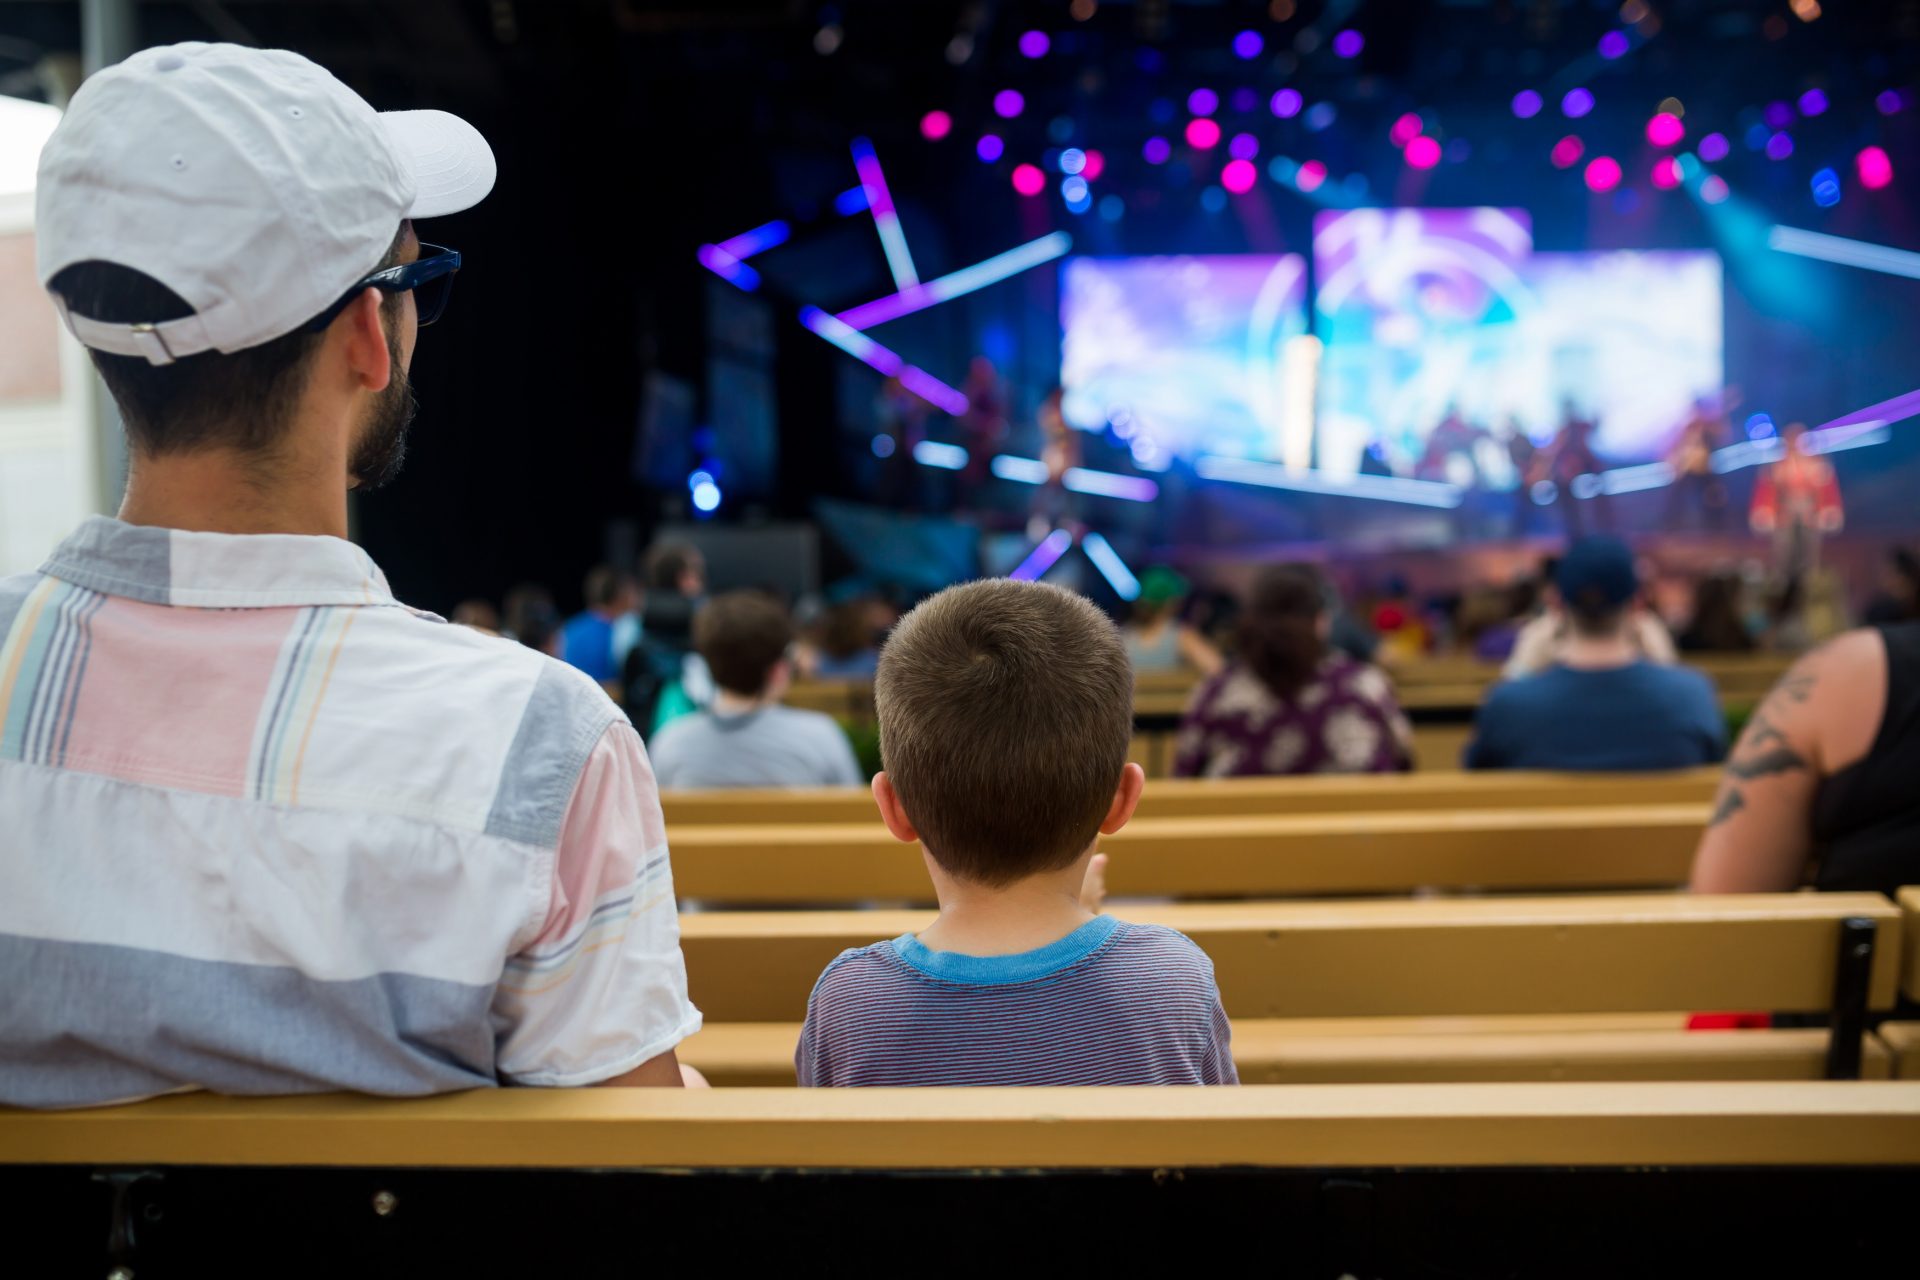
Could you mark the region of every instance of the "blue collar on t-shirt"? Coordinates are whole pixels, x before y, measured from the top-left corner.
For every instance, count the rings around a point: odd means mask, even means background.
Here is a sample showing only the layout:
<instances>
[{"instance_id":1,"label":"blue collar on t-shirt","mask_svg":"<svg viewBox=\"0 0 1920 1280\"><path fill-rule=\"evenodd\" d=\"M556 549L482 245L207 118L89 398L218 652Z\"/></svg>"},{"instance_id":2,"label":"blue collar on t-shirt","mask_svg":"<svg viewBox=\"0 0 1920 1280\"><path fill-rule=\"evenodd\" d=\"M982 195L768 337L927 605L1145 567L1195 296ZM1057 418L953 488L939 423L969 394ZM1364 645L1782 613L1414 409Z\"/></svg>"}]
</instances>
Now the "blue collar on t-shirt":
<instances>
[{"instance_id":1,"label":"blue collar on t-shirt","mask_svg":"<svg viewBox=\"0 0 1920 1280\"><path fill-rule=\"evenodd\" d=\"M1104 944L1119 926L1119 920L1102 914L1063 937L1035 950L1003 956L980 956L929 949L911 934L903 934L890 943L898 957L908 965L932 977L963 984L986 985L1025 981L1047 976L1081 961Z\"/></svg>"}]
</instances>

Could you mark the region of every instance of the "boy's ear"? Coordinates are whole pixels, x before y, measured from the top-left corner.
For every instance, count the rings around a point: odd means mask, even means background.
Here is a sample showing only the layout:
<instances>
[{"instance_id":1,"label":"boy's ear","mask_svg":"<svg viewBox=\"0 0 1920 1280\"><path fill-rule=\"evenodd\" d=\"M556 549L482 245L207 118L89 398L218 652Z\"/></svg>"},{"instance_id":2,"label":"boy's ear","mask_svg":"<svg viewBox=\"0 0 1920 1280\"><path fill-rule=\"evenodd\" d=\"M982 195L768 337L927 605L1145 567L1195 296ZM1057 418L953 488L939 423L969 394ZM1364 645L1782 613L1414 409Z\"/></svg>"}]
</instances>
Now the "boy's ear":
<instances>
[{"instance_id":1,"label":"boy's ear","mask_svg":"<svg viewBox=\"0 0 1920 1280\"><path fill-rule=\"evenodd\" d=\"M901 806L898 796L885 772L879 772L874 776L871 786L883 823L897 840L910 843L919 841L919 834Z\"/></svg>"},{"instance_id":2,"label":"boy's ear","mask_svg":"<svg viewBox=\"0 0 1920 1280\"><path fill-rule=\"evenodd\" d=\"M1110 809L1100 825L1099 830L1102 835L1112 835L1122 829L1132 817L1143 793L1145 781L1144 769L1137 763L1129 762L1124 766Z\"/></svg>"}]
</instances>

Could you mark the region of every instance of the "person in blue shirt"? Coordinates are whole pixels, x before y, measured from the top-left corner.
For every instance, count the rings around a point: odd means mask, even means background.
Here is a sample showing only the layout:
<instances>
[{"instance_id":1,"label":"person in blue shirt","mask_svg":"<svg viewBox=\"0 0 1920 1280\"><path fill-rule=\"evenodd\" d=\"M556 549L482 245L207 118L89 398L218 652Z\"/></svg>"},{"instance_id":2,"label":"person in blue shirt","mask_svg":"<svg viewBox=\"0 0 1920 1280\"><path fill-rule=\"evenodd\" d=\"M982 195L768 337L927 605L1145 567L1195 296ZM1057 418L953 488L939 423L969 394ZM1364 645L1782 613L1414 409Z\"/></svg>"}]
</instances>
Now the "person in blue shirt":
<instances>
[{"instance_id":1,"label":"person in blue shirt","mask_svg":"<svg viewBox=\"0 0 1920 1280\"><path fill-rule=\"evenodd\" d=\"M639 586L633 576L602 564L588 571L583 588L586 608L566 621L561 632L561 658L602 684L618 679L626 656L639 638Z\"/></svg>"},{"instance_id":2,"label":"person in blue shirt","mask_svg":"<svg viewBox=\"0 0 1920 1280\"><path fill-rule=\"evenodd\" d=\"M1695 670L1647 662L1634 643L1638 585L1631 549L1615 537L1595 536L1575 541L1554 575L1571 631L1556 663L1539 673L1494 685L1480 710L1464 762L1469 769L1630 770L1680 769L1719 762L1726 754L1726 727L1711 680Z\"/></svg>"}]
</instances>

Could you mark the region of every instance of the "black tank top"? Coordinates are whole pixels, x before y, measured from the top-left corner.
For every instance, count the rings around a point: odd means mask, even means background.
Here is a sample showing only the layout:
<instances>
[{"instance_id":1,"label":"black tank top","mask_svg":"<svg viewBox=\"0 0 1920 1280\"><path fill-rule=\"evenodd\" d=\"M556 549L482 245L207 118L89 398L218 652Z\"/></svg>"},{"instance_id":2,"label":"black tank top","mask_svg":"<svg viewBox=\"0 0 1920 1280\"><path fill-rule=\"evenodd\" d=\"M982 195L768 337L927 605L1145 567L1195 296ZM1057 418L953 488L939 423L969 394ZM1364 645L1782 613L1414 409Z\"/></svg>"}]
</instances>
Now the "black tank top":
<instances>
[{"instance_id":1,"label":"black tank top","mask_svg":"<svg viewBox=\"0 0 1920 1280\"><path fill-rule=\"evenodd\" d=\"M1890 895L1902 885L1920 884L1920 622L1877 627L1885 646L1888 666L1886 700L1877 736L1866 756L1821 783L1815 796L1812 827L1818 860L1817 887L1825 891L1879 891Z\"/></svg>"}]
</instances>

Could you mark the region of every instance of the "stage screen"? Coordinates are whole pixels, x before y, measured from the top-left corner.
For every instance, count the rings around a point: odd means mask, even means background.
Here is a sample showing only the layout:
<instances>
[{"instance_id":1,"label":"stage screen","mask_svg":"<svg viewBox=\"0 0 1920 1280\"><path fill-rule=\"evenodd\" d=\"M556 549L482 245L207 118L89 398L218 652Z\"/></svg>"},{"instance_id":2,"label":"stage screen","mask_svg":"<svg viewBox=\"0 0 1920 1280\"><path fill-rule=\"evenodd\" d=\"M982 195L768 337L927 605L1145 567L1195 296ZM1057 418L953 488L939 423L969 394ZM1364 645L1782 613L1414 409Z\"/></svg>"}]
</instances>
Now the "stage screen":
<instances>
[{"instance_id":1,"label":"stage screen","mask_svg":"<svg viewBox=\"0 0 1920 1280\"><path fill-rule=\"evenodd\" d=\"M1307 460L1311 447L1310 376L1299 368L1302 339L1307 331L1305 261L1299 254L1070 258L1062 271L1063 415L1076 428L1097 432L1111 425L1133 444L1135 457L1145 466L1207 453L1239 458Z\"/></svg>"},{"instance_id":2,"label":"stage screen","mask_svg":"<svg viewBox=\"0 0 1920 1280\"><path fill-rule=\"evenodd\" d=\"M1598 423L1593 445L1609 463L1643 462L1660 457L1697 398L1718 396L1723 381L1721 272L1718 256L1709 251L1534 253L1524 211L1485 208L1446 210L1361 210L1321 213L1315 220L1319 331L1326 342L1319 378L1316 464L1332 472L1381 471L1504 489L1517 482L1506 441L1517 431L1542 444L1555 434L1568 408Z\"/></svg>"}]
</instances>

